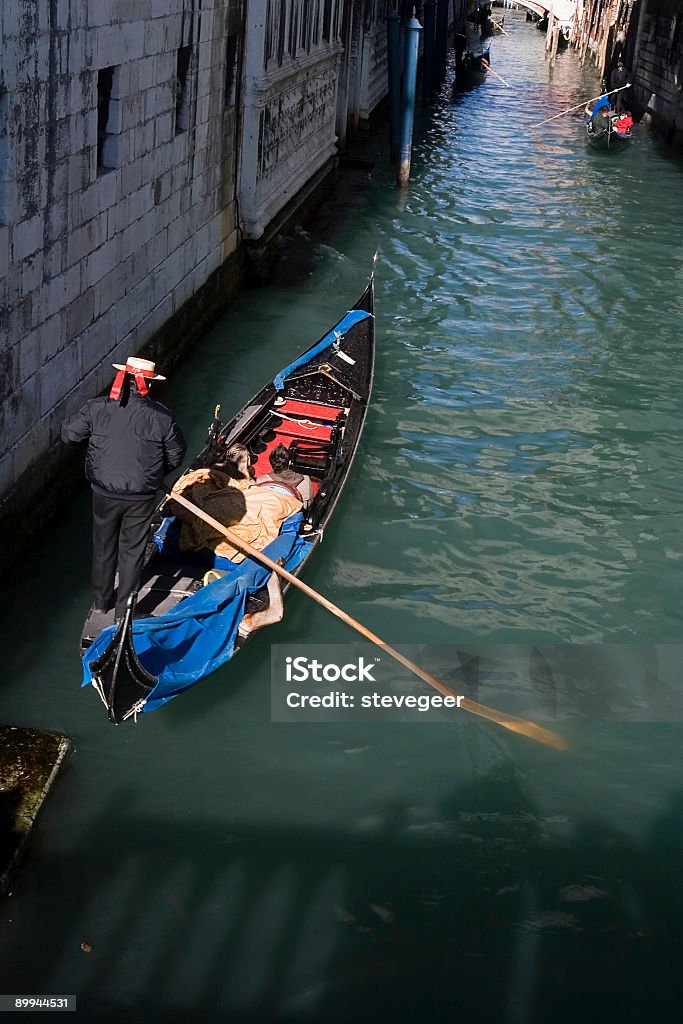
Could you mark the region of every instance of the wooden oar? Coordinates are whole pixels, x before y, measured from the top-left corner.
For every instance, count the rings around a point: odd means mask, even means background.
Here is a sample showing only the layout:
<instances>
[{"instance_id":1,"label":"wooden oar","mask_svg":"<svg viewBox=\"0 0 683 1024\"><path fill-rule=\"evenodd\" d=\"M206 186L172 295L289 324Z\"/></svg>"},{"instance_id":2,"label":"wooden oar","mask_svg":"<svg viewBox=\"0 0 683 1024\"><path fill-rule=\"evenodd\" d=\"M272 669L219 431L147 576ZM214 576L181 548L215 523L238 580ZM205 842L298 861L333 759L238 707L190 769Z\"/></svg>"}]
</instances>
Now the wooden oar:
<instances>
[{"instance_id":1,"label":"wooden oar","mask_svg":"<svg viewBox=\"0 0 683 1024\"><path fill-rule=\"evenodd\" d=\"M557 118L565 114L586 106L588 104L594 102L603 97L607 97L625 89L630 88L631 83L627 83L625 86L617 88L608 92L604 93L575 105L537 124L530 126L530 129L534 129L544 125Z\"/></svg>"},{"instance_id":2,"label":"wooden oar","mask_svg":"<svg viewBox=\"0 0 683 1024\"><path fill-rule=\"evenodd\" d=\"M567 742L563 737L536 724L480 704L458 694L382 640L359 622L263 553L253 547L184 496L165 486L163 488L171 499L190 511L228 539L234 546L263 564L303 592L374 644L380 646L384 651L443 695L458 698L458 707L493 722L509 730L528 737L557 750L567 749Z\"/></svg>"},{"instance_id":3,"label":"wooden oar","mask_svg":"<svg viewBox=\"0 0 683 1024\"><path fill-rule=\"evenodd\" d=\"M502 82L506 87L510 88L510 85L504 80L502 76L492 69L489 63L485 61L483 61L487 66L488 72L492 74Z\"/></svg>"},{"instance_id":4,"label":"wooden oar","mask_svg":"<svg viewBox=\"0 0 683 1024\"><path fill-rule=\"evenodd\" d=\"M492 24L503 34L507 36L511 35L510 34L506 32L502 24L497 22L492 19Z\"/></svg>"}]
</instances>

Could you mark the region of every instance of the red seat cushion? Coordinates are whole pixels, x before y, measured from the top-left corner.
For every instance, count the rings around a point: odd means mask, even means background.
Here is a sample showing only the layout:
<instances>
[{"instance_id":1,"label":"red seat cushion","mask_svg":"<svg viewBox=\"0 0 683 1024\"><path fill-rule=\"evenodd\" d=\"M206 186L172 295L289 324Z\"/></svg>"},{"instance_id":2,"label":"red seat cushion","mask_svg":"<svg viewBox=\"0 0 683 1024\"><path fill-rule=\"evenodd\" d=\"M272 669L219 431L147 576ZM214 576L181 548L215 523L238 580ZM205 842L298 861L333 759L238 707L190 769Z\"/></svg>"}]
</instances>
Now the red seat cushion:
<instances>
[{"instance_id":1,"label":"red seat cushion","mask_svg":"<svg viewBox=\"0 0 683 1024\"><path fill-rule=\"evenodd\" d=\"M334 422L338 419L339 415L343 412L342 408L303 402L292 399L287 399L284 404L274 410L276 414L281 413L294 416L309 417L315 419L321 419Z\"/></svg>"}]
</instances>

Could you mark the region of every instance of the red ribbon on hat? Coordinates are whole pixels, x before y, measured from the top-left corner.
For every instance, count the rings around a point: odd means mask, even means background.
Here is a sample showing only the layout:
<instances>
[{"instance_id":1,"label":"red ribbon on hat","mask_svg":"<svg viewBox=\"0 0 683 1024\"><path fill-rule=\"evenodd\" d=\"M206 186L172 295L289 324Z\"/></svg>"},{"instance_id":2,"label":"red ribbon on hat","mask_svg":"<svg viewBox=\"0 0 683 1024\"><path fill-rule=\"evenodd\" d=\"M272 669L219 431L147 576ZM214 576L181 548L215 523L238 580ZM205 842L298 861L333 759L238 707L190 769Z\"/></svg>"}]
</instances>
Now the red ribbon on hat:
<instances>
[{"instance_id":1,"label":"red ribbon on hat","mask_svg":"<svg viewBox=\"0 0 683 1024\"><path fill-rule=\"evenodd\" d=\"M126 364L125 368L119 371L113 383L110 393L109 398L115 401L119 401L125 377L127 373L135 377L138 392L143 396L148 396L148 388L145 379L153 379L155 375L154 370L148 370Z\"/></svg>"}]
</instances>

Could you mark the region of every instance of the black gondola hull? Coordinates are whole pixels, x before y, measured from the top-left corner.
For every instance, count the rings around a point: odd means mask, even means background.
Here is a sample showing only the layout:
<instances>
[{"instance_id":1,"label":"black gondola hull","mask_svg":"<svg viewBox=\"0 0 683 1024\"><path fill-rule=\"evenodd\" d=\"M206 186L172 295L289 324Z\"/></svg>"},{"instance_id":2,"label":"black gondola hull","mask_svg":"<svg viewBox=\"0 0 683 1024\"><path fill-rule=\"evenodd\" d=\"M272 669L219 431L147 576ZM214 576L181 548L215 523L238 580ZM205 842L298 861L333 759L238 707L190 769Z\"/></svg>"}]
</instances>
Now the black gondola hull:
<instances>
[{"instance_id":1,"label":"black gondola hull","mask_svg":"<svg viewBox=\"0 0 683 1024\"><path fill-rule=\"evenodd\" d=\"M374 313L374 276L350 313L335 325L343 328L347 318L366 313L330 345L323 345L333 335L334 327L286 369L294 368L281 381L277 378L264 387L224 426L213 420L209 442L185 472L219 463L232 443L246 444L257 461L257 474L270 471L264 460L277 443L288 445L300 472L306 469L317 490L301 524L300 535L305 550L292 573L298 577L319 544L325 528L337 506L359 444L372 391L375 348ZM92 675L92 683L105 704L110 720L117 724L135 717L145 707L158 679L143 666L136 655L134 640L133 605L104 650L92 649L99 656L91 660L86 653L103 628L110 624L91 610L84 627L81 649ZM159 550L151 538L163 515L161 507L151 530L149 552L137 600L136 617L160 619L201 589L206 567L192 569L183 559ZM246 615L268 605L265 586L249 598ZM235 637L233 657L255 633ZM99 648L107 641L101 637Z\"/></svg>"}]
</instances>

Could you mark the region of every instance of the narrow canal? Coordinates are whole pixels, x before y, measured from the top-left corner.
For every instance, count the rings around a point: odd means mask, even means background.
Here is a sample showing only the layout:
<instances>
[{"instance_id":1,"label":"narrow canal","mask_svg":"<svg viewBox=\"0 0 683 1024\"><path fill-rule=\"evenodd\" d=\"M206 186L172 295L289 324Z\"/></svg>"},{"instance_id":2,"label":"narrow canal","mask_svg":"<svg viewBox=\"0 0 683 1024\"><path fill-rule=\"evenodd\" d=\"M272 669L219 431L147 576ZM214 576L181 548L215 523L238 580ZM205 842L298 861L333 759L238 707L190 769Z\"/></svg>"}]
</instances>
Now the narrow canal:
<instances>
[{"instance_id":1,"label":"narrow canal","mask_svg":"<svg viewBox=\"0 0 683 1024\"><path fill-rule=\"evenodd\" d=\"M492 50L493 66L512 88L493 80L453 99L448 89L418 121L410 190L401 196L382 154L371 172L348 172L312 234L294 238L271 288L245 291L163 392L197 451L217 400L231 413L357 298L378 244L376 393L354 474L307 580L392 643L591 645L584 688L570 695L551 669L530 701L552 713L570 748L558 754L462 714L449 724L271 725L269 643L346 642L346 629L300 595L289 595L287 619L223 670L135 726L110 727L93 692L79 690L78 635L89 600L89 494L84 487L22 568L2 605L2 721L61 730L75 739L75 751L56 787L11 895L0 907L0 992L77 995L86 1020L205 1021L487 1021L668 1021L679 1017L683 776L675 697L656 688L681 639L681 413L680 298L683 281L683 164L641 127L630 152L612 159L586 150L580 117L566 116L535 132L529 126L598 92L594 74L567 51L549 74L541 32L511 13Z\"/></svg>"}]
</instances>

